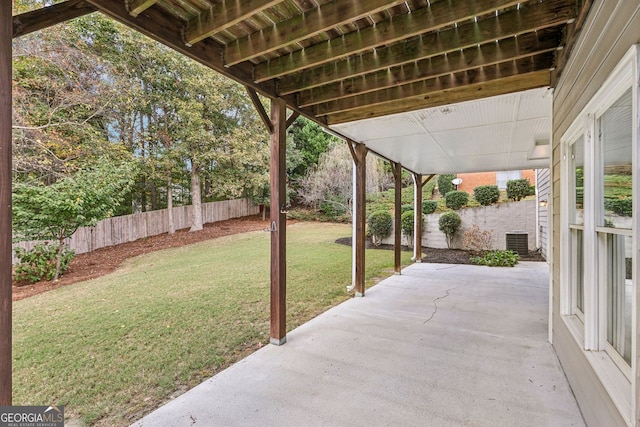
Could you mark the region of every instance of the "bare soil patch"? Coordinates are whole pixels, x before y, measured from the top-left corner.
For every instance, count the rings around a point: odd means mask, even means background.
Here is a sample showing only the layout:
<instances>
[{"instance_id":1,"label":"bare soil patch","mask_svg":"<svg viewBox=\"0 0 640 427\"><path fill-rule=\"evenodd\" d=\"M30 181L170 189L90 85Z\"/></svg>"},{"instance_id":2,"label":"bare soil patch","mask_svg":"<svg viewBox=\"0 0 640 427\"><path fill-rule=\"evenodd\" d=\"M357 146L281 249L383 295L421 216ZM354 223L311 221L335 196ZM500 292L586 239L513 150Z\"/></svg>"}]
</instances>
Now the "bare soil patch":
<instances>
[{"instance_id":1,"label":"bare soil patch","mask_svg":"<svg viewBox=\"0 0 640 427\"><path fill-rule=\"evenodd\" d=\"M57 282L43 281L32 284L13 283L13 300L16 301L60 287L102 276L112 272L128 258L163 249L177 247L230 235L252 231L261 230L268 227L268 221L264 221L257 215L206 224L202 231L190 232L186 229L178 230L173 236L167 233L113 246L102 248L89 253L77 255L72 261L69 269ZM288 221L292 223L296 221Z\"/></svg>"}]
</instances>

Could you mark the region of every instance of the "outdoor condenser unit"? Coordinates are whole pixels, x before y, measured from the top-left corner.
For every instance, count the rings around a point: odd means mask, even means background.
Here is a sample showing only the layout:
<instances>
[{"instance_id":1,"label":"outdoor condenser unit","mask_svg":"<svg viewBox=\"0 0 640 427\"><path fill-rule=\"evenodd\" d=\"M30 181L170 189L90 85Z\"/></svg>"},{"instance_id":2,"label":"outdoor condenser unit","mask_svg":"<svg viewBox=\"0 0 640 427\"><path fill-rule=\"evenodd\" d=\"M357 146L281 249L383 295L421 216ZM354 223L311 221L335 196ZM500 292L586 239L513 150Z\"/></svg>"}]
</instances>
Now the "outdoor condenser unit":
<instances>
[{"instance_id":1,"label":"outdoor condenser unit","mask_svg":"<svg viewBox=\"0 0 640 427\"><path fill-rule=\"evenodd\" d=\"M528 255L528 232L521 232L515 231L506 233L506 249L511 250L518 253L520 256L524 256Z\"/></svg>"}]
</instances>

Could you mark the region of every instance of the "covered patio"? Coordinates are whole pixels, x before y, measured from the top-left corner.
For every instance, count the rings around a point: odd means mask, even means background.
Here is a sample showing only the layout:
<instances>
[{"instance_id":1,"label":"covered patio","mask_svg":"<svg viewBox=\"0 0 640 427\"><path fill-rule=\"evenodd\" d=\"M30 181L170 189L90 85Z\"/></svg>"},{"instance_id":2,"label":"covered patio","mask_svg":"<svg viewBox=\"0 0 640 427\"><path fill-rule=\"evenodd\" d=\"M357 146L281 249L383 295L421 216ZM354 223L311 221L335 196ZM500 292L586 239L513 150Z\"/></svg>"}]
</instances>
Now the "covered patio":
<instances>
[{"instance_id":1,"label":"covered patio","mask_svg":"<svg viewBox=\"0 0 640 427\"><path fill-rule=\"evenodd\" d=\"M522 262L514 268L503 269L463 265L415 264L368 290L367 298L350 300L324 313L289 333L287 346L267 346L179 397L137 422L134 426L221 425L370 425L579 426L584 422L555 353L547 338L548 316L548 267L546 263Z\"/></svg>"}]
</instances>

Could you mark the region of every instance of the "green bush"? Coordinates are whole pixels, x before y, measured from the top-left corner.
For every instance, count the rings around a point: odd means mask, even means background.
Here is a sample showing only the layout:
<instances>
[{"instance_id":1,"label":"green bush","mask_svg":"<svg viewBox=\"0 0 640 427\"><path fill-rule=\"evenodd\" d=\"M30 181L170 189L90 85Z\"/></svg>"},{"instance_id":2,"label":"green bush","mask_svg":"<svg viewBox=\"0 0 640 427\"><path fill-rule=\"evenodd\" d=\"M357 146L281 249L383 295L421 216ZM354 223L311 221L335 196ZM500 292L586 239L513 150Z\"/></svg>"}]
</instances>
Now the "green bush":
<instances>
[{"instance_id":1,"label":"green bush","mask_svg":"<svg viewBox=\"0 0 640 427\"><path fill-rule=\"evenodd\" d=\"M401 205L401 212L404 213L409 211L413 211L414 209L413 204L405 204Z\"/></svg>"},{"instance_id":2,"label":"green bush","mask_svg":"<svg viewBox=\"0 0 640 427\"><path fill-rule=\"evenodd\" d=\"M457 210L467 205L469 200L469 194L463 191L451 191L445 194L445 202L447 207L451 209Z\"/></svg>"},{"instance_id":3,"label":"green bush","mask_svg":"<svg viewBox=\"0 0 640 427\"><path fill-rule=\"evenodd\" d=\"M492 205L498 202L500 197L500 193L499 189L497 185L482 185L484 186L479 186L474 189L474 197L477 202L484 206Z\"/></svg>"},{"instance_id":4,"label":"green bush","mask_svg":"<svg viewBox=\"0 0 640 427\"><path fill-rule=\"evenodd\" d=\"M422 202L422 209L424 214L430 214L434 213L438 206L438 202L434 200L427 200Z\"/></svg>"},{"instance_id":5,"label":"green bush","mask_svg":"<svg viewBox=\"0 0 640 427\"><path fill-rule=\"evenodd\" d=\"M482 265L494 267L511 267L515 266L518 262L520 258L518 254L510 250L494 250L486 252L482 257L473 257L469 260L473 263L477 265Z\"/></svg>"},{"instance_id":6,"label":"green bush","mask_svg":"<svg viewBox=\"0 0 640 427\"><path fill-rule=\"evenodd\" d=\"M343 201L336 197L330 199L322 201L319 206L319 211L325 214L332 219L337 220L343 215L347 213L347 210L345 206Z\"/></svg>"},{"instance_id":7,"label":"green bush","mask_svg":"<svg viewBox=\"0 0 640 427\"><path fill-rule=\"evenodd\" d=\"M447 174L443 175L439 175L437 179L439 193L443 196L449 192L455 189L453 184L454 183L450 182L458 176L455 174Z\"/></svg>"},{"instance_id":8,"label":"green bush","mask_svg":"<svg viewBox=\"0 0 640 427\"><path fill-rule=\"evenodd\" d=\"M629 198L619 199L606 199L604 205L606 209L612 211L618 215L632 217L632 199L630 196Z\"/></svg>"},{"instance_id":9,"label":"green bush","mask_svg":"<svg viewBox=\"0 0 640 427\"><path fill-rule=\"evenodd\" d=\"M413 236L414 230L414 211L413 210L402 213L401 220L401 227L402 233L408 236Z\"/></svg>"},{"instance_id":10,"label":"green bush","mask_svg":"<svg viewBox=\"0 0 640 427\"><path fill-rule=\"evenodd\" d=\"M519 201L527 196L535 194L535 187L530 185L529 181L526 179L507 180L507 197L515 201Z\"/></svg>"},{"instance_id":11,"label":"green bush","mask_svg":"<svg viewBox=\"0 0 640 427\"><path fill-rule=\"evenodd\" d=\"M30 250L16 247L15 252L19 262L15 269L16 281L34 283L44 279L51 281L55 277L58 245L39 244ZM75 255L74 251L63 248L60 266L61 274L67 270L71 261Z\"/></svg>"},{"instance_id":12,"label":"green bush","mask_svg":"<svg viewBox=\"0 0 640 427\"><path fill-rule=\"evenodd\" d=\"M373 243L377 246L381 244L382 239L390 235L393 227L393 219L390 213L386 210L383 210L372 213L368 218L368 226L370 234L371 234Z\"/></svg>"},{"instance_id":13,"label":"green bush","mask_svg":"<svg viewBox=\"0 0 640 427\"><path fill-rule=\"evenodd\" d=\"M446 212L441 215L439 222L439 230L445 234L447 239L447 245L450 249L452 240L455 235L459 230L461 226L461 218L457 213L453 212Z\"/></svg>"}]
</instances>

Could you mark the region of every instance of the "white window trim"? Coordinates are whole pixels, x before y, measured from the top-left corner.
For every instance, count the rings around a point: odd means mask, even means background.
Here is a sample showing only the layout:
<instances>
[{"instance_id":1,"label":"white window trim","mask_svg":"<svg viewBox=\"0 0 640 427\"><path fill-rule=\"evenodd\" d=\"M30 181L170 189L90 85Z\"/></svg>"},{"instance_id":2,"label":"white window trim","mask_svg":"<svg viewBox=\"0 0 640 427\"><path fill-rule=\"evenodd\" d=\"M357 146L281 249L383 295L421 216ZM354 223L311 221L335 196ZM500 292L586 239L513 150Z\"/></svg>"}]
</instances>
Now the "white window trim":
<instances>
[{"instance_id":1,"label":"white window trim","mask_svg":"<svg viewBox=\"0 0 640 427\"><path fill-rule=\"evenodd\" d=\"M580 136L584 135L585 164L584 183L584 208L585 214L583 227L584 277L596 278L598 274L604 274L604 269L598 266L597 254L603 247L597 232L632 236L633 251L632 344L631 367L627 366L622 357L607 350L606 321L606 287L601 285L604 281L600 277L595 286L584 284L584 318L582 321L575 311L575 298L571 284L571 268L565 263L561 263L560 309L561 317L623 417L629 425L640 426L640 341L638 337L640 330L638 310L640 306L640 296L638 290L638 269L640 218L639 199L640 185L640 139L640 120L638 104L640 58L639 45L634 45L625 55L609 76L598 92L592 98L561 138L562 161L561 174L561 252L563 257L569 256L571 232L572 227L569 220L570 205L569 183L573 181L570 175L570 147ZM601 167L596 157L596 120L632 86L632 114L634 125L632 131L633 149L633 224L631 230L596 227L596 219L602 216L601 208L594 205L598 199L599 186L595 178L601 175Z\"/></svg>"}]
</instances>

